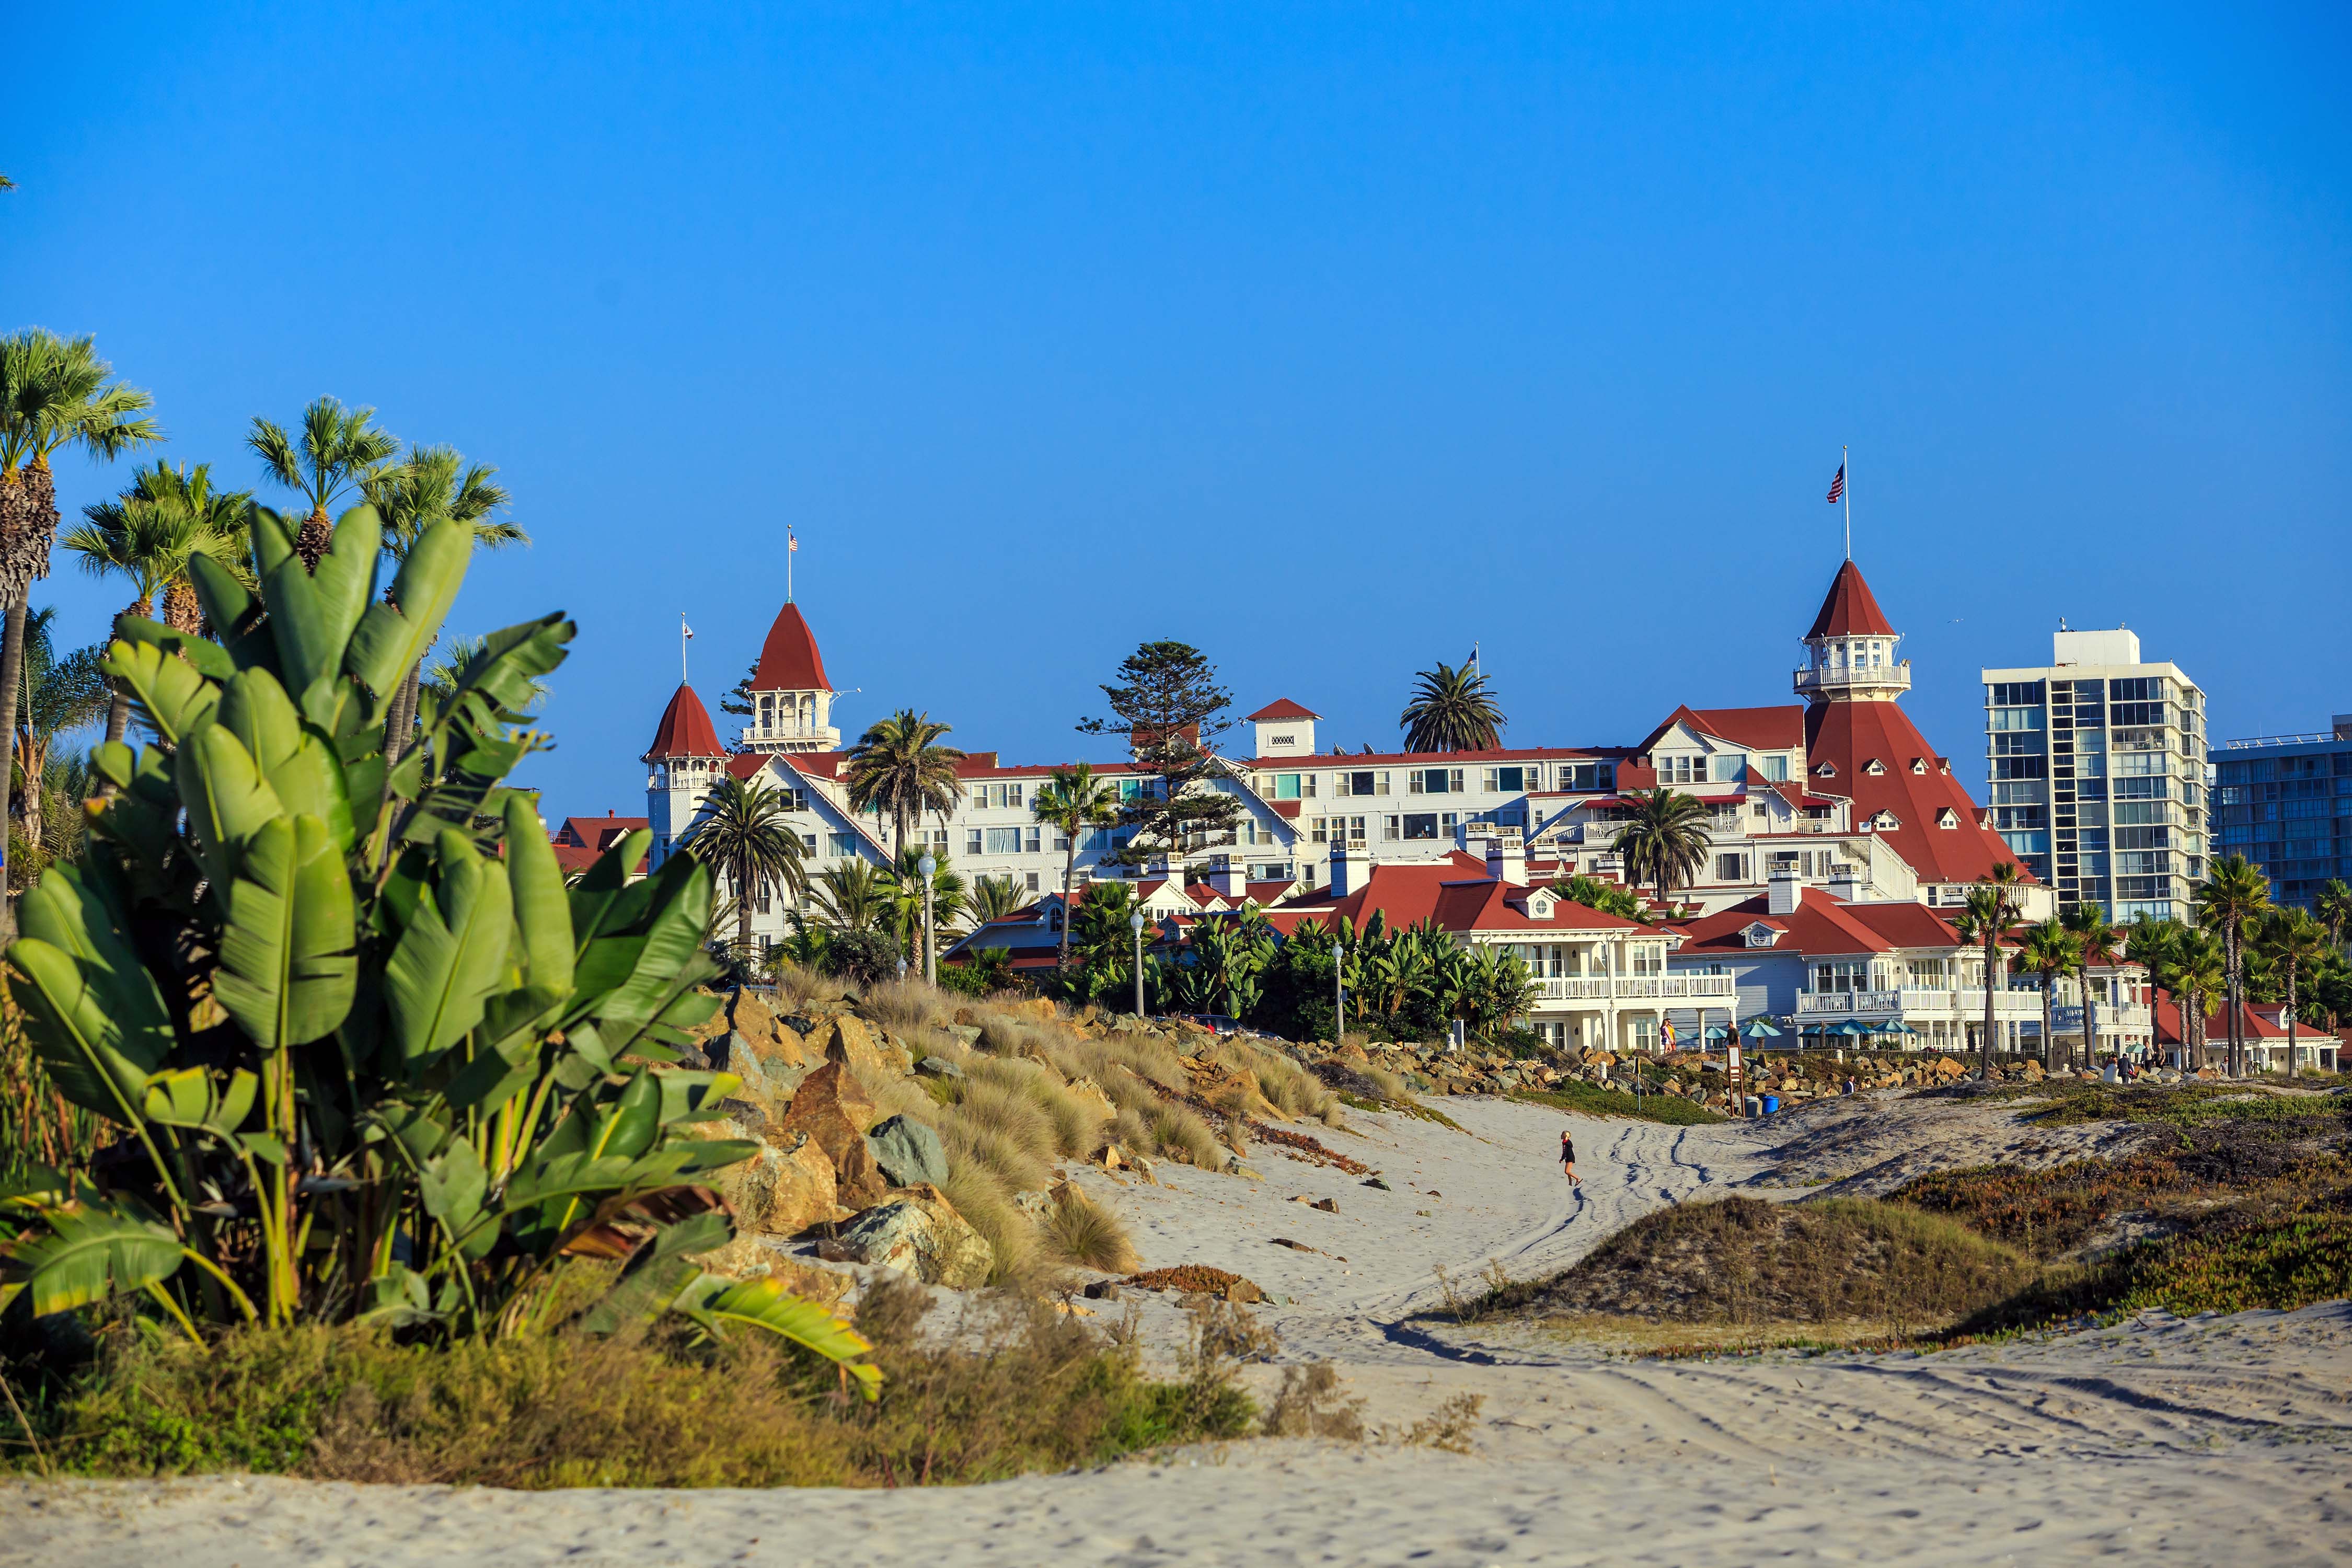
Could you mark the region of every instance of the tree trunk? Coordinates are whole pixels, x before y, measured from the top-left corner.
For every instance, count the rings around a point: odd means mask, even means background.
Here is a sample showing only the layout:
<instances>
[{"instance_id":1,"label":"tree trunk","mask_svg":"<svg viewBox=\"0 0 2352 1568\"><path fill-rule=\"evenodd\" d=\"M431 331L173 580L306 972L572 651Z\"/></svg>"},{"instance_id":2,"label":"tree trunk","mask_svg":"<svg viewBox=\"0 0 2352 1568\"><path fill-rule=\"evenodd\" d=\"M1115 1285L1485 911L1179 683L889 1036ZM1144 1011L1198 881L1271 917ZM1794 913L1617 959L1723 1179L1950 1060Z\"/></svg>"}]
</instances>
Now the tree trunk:
<instances>
[{"instance_id":1,"label":"tree trunk","mask_svg":"<svg viewBox=\"0 0 2352 1568\"><path fill-rule=\"evenodd\" d=\"M1982 1035L1980 1040L1980 1058L1978 1075L1979 1081L1990 1081L1996 1025L1995 992L1997 956L1997 935L1989 935L1985 944L1985 965L1983 981L1986 993Z\"/></svg>"},{"instance_id":2,"label":"tree trunk","mask_svg":"<svg viewBox=\"0 0 2352 1568\"><path fill-rule=\"evenodd\" d=\"M332 524L321 506L306 517L297 531L294 547L309 573L315 574L318 565L329 550L332 542Z\"/></svg>"},{"instance_id":3,"label":"tree trunk","mask_svg":"<svg viewBox=\"0 0 2352 1568\"><path fill-rule=\"evenodd\" d=\"M2287 1046L2286 1068L2290 1081L2294 1078L2296 1060L2297 1028L2295 1012L2297 1002L2297 983L2296 967L2293 960L2285 961L2287 1005L2285 1014Z\"/></svg>"},{"instance_id":4,"label":"tree trunk","mask_svg":"<svg viewBox=\"0 0 2352 1568\"><path fill-rule=\"evenodd\" d=\"M1066 864L1062 888L1064 898L1056 972L1066 971L1069 958L1071 918L1071 892L1074 872L1077 831L1074 829L1068 834L1068 847L1066 852Z\"/></svg>"},{"instance_id":5,"label":"tree trunk","mask_svg":"<svg viewBox=\"0 0 2352 1568\"><path fill-rule=\"evenodd\" d=\"M163 597L162 620L167 626L191 636L201 635L204 618L200 602L193 586L185 578L174 578L166 586ZM142 616L149 612L142 608Z\"/></svg>"},{"instance_id":6,"label":"tree trunk","mask_svg":"<svg viewBox=\"0 0 2352 1568\"><path fill-rule=\"evenodd\" d=\"M2054 1013L2053 990L2055 975L2044 973L2042 985L2042 1055L2046 1074L2055 1062L2053 1036Z\"/></svg>"},{"instance_id":7,"label":"tree trunk","mask_svg":"<svg viewBox=\"0 0 2352 1568\"><path fill-rule=\"evenodd\" d=\"M394 691L385 723L383 747L387 762L396 763L412 746L414 727L418 714L421 686L421 660L410 668Z\"/></svg>"},{"instance_id":8,"label":"tree trunk","mask_svg":"<svg viewBox=\"0 0 2352 1568\"><path fill-rule=\"evenodd\" d=\"M2095 1029L2096 1013L2093 979L2086 969L2081 979L2083 993L2083 1034L2084 1066L2095 1068L2096 1064L2097 1037ZM2071 1051L2068 1059L2071 1066Z\"/></svg>"},{"instance_id":9,"label":"tree trunk","mask_svg":"<svg viewBox=\"0 0 2352 1568\"><path fill-rule=\"evenodd\" d=\"M26 606L22 594L6 605L4 631L0 631L0 735L5 735L8 754L0 763L0 941L15 936L14 903L8 893L13 872L7 862L11 815L9 795L12 784L18 686L21 673Z\"/></svg>"},{"instance_id":10,"label":"tree trunk","mask_svg":"<svg viewBox=\"0 0 2352 1568\"><path fill-rule=\"evenodd\" d=\"M2225 994L2228 1016L2225 1021L2230 1077L2242 1077L2242 1064L2240 1039L2240 1005L2242 991L2238 928L2234 920L2225 926L2227 962Z\"/></svg>"}]
</instances>

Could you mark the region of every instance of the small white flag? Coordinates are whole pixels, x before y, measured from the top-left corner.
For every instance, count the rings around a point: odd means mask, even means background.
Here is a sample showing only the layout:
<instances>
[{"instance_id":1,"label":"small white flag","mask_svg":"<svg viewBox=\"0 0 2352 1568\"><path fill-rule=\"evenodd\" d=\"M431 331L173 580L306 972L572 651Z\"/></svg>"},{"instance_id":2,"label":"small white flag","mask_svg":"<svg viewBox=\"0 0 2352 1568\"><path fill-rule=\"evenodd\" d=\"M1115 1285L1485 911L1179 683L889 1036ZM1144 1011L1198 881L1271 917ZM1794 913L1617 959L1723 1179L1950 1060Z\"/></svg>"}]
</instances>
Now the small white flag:
<instances>
[{"instance_id":1,"label":"small white flag","mask_svg":"<svg viewBox=\"0 0 2352 1568\"><path fill-rule=\"evenodd\" d=\"M692 628L682 621L682 628L683 636L688 639L692 639L695 634Z\"/></svg>"}]
</instances>

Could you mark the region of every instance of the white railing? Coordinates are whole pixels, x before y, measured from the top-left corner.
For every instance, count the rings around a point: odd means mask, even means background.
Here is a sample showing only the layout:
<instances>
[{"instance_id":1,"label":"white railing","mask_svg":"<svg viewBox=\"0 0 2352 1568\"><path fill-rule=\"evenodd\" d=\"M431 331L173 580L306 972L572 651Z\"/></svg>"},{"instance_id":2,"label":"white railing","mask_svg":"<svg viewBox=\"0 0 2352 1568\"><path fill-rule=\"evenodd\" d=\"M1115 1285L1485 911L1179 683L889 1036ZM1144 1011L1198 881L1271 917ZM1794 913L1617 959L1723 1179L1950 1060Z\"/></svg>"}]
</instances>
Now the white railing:
<instances>
[{"instance_id":1,"label":"white railing","mask_svg":"<svg viewBox=\"0 0 2352 1568\"><path fill-rule=\"evenodd\" d=\"M1797 1013L1801 1016L1845 1016L1870 1014L1969 1018L1982 1018L1985 1001L1984 990L1905 986L1893 989L1799 993ZM1995 993L1996 1016L2004 1018L2040 1018L2041 996L2033 991L2001 991Z\"/></svg>"},{"instance_id":2,"label":"white railing","mask_svg":"<svg viewBox=\"0 0 2352 1568\"><path fill-rule=\"evenodd\" d=\"M1908 688L1911 683L1908 659L1886 665L1803 667L1793 671L1793 683L1797 692L1859 688Z\"/></svg>"},{"instance_id":3,"label":"white railing","mask_svg":"<svg viewBox=\"0 0 2352 1568\"><path fill-rule=\"evenodd\" d=\"M1619 1001L1681 999L1729 1002L1736 996L1737 980L1732 975L1665 975L1576 976L1537 980L1538 999L1553 1001Z\"/></svg>"}]
</instances>

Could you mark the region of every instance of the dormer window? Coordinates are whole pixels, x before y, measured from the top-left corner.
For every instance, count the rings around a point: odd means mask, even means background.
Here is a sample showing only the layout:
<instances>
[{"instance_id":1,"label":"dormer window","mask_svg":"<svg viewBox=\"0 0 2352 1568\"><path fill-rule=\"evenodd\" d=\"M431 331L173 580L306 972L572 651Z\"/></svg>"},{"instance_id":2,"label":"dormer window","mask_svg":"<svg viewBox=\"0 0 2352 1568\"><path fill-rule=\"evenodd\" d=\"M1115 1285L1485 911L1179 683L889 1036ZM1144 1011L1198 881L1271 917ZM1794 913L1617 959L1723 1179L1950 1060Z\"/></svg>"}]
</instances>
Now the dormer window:
<instances>
[{"instance_id":1,"label":"dormer window","mask_svg":"<svg viewBox=\"0 0 2352 1568\"><path fill-rule=\"evenodd\" d=\"M1901 826L1899 819L1890 811L1881 811L1872 818L1872 826L1876 829L1889 831L1899 829Z\"/></svg>"},{"instance_id":2,"label":"dormer window","mask_svg":"<svg viewBox=\"0 0 2352 1568\"><path fill-rule=\"evenodd\" d=\"M1937 824L1940 828L1956 829L1960 826L1958 816L1955 809L1947 806L1940 811Z\"/></svg>"},{"instance_id":3,"label":"dormer window","mask_svg":"<svg viewBox=\"0 0 2352 1568\"><path fill-rule=\"evenodd\" d=\"M1910 769L1914 775L1923 776L1927 773L1928 769L1925 759L1916 757L1911 761Z\"/></svg>"},{"instance_id":4,"label":"dormer window","mask_svg":"<svg viewBox=\"0 0 2352 1568\"><path fill-rule=\"evenodd\" d=\"M1768 948L1774 946L1781 933L1779 929L1760 921L1748 925L1744 931L1746 946L1752 949Z\"/></svg>"},{"instance_id":5,"label":"dormer window","mask_svg":"<svg viewBox=\"0 0 2352 1568\"><path fill-rule=\"evenodd\" d=\"M1885 765L1878 759L1873 758L1866 764L1863 772L1872 776L1883 776L1886 771Z\"/></svg>"},{"instance_id":6,"label":"dormer window","mask_svg":"<svg viewBox=\"0 0 2352 1568\"><path fill-rule=\"evenodd\" d=\"M1836 776L1837 771L1833 763L1824 761L1816 767L1815 773L1818 777L1828 778Z\"/></svg>"}]
</instances>

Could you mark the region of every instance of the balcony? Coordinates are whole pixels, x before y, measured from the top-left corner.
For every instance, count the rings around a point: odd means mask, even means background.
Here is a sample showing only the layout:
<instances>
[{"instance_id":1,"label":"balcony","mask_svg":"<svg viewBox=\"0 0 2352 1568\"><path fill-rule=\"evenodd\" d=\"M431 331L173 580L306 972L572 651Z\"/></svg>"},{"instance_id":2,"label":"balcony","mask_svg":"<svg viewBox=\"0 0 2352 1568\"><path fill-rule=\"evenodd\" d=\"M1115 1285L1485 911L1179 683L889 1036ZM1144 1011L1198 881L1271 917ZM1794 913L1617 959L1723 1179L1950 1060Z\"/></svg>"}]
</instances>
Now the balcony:
<instances>
[{"instance_id":1,"label":"balcony","mask_svg":"<svg viewBox=\"0 0 2352 1568\"><path fill-rule=\"evenodd\" d=\"M1696 1004L1728 1005L1736 996L1737 977L1726 975L1665 974L1662 975L1595 975L1549 978L1535 982L1538 1002L1686 1001Z\"/></svg>"},{"instance_id":2,"label":"balcony","mask_svg":"<svg viewBox=\"0 0 2352 1568\"><path fill-rule=\"evenodd\" d=\"M1910 668L1908 659L1874 667L1841 665L1801 668L1793 672L1792 683L1795 693L1805 697L1865 690L1906 691L1911 685Z\"/></svg>"},{"instance_id":3,"label":"balcony","mask_svg":"<svg viewBox=\"0 0 2352 1568\"><path fill-rule=\"evenodd\" d=\"M1980 988L1949 989L1903 985L1895 989L1798 993L1798 1019L1897 1018L1965 1022L1984 1017L1985 992ZM2005 1020L2041 1018L2042 997L2034 991L2002 991L1995 993L1996 1017Z\"/></svg>"}]
</instances>

